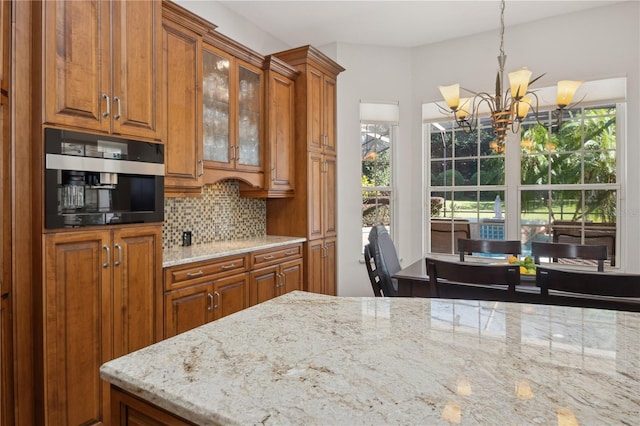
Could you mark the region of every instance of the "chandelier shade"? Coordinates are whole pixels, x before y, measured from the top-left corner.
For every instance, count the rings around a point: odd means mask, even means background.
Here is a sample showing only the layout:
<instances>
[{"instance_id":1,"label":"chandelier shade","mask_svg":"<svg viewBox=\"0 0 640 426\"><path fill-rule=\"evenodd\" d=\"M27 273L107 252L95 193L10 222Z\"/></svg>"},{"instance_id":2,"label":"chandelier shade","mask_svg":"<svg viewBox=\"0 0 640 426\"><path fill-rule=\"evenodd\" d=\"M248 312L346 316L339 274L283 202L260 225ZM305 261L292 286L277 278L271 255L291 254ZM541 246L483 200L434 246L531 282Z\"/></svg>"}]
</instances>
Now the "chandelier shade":
<instances>
[{"instance_id":1,"label":"chandelier shade","mask_svg":"<svg viewBox=\"0 0 640 426\"><path fill-rule=\"evenodd\" d=\"M506 62L506 56L504 52L504 18L505 0L501 0L500 29L500 53L498 57L499 69L496 78L495 95L484 92L476 92L462 87L462 90L471 93L473 97L465 98L460 97L460 84L454 84L446 86L437 86L448 108L439 107L442 113L452 114L457 126L468 131L473 131L477 126L479 113L486 106L490 112L492 126L499 145L503 143L509 128L515 133L519 131L520 124L531 111L538 122L538 95L529 87L545 74L532 78L532 72L524 67L516 71L508 73L509 90L503 90L504 76L504 66ZM556 99L557 107L557 125L560 126L564 109L572 107L572 101L578 88L583 83L579 81L563 80L558 82Z\"/></svg>"}]
</instances>

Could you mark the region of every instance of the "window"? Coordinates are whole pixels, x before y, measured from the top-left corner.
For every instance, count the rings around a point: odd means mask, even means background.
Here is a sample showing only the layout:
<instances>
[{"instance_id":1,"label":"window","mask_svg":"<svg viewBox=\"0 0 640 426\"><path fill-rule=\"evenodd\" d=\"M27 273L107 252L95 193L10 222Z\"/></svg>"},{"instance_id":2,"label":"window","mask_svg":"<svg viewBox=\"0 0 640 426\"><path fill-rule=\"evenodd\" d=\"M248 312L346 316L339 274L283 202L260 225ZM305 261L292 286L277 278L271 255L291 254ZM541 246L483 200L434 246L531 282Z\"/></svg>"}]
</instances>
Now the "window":
<instances>
[{"instance_id":1,"label":"window","mask_svg":"<svg viewBox=\"0 0 640 426\"><path fill-rule=\"evenodd\" d=\"M373 225L382 224L388 229L393 237L391 228L392 204L392 155L391 151L392 141L392 124L373 124L361 123L361 172L362 192L362 225L363 247L367 244L369 231Z\"/></svg>"},{"instance_id":2,"label":"window","mask_svg":"<svg viewBox=\"0 0 640 426\"><path fill-rule=\"evenodd\" d=\"M430 226L429 251L440 253L455 253L457 238L471 238L504 239L505 179L505 152L494 143L494 134L489 119L483 119L475 131L471 133L455 127L453 122L428 124L429 132L428 168L429 172L427 196L430 204L429 224Z\"/></svg>"},{"instance_id":3,"label":"window","mask_svg":"<svg viewBox=\"0 0 640 426\"><path fill-rule=\"evenodd\" d=\"M554 111L540 113L540 123L530 115L522 124L519 135L508 135L504 149L496 144L488 119L483 120L472 134L455 128L453 122L426 123L427 163L426 195L430 206L429 219L430 231L425 246L428 252L455 253L455 241L460 238L520 239L523 245L523 254L529 254L532 240L607 245L611 265L614 266L620 244L617 214L621 191L618 172L621 141L617 127L625 104L602 104L565 110L561 127L557 122ZM505 200L511 200L510 207Z\"/></svg>"},{"instance_id":4,"label":"window","mask_svg":"<svg viewBox=\"0 0 640 426\"><path fill-rule=\"evenodd\" d=\"M397 102L369 102L361 101L360 106L361 140L361 176L362 198L362 250L368 242L368 236L372 225L383 224L388 230L397 247L398 245L397 236L394 232L394 210L395 191L393 187L393 167L395 146L394 141L399 119L399 106Z\"/></svg>"}]
</instances>

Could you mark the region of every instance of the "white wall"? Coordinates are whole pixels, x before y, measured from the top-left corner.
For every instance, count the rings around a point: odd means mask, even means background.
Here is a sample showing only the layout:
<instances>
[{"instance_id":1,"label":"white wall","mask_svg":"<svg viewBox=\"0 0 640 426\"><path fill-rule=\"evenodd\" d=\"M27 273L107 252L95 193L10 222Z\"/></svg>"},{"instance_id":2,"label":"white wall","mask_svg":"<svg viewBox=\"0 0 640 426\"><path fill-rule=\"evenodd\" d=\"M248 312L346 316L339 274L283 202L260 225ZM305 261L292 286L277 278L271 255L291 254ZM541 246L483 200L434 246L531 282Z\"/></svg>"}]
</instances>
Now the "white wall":
<instances>
[{"instance_id":1,"label":"white wall","mask_svg":"<svg viewBox=\"0 0 640 426\"><path fill-rule=\"evenodd\" d=\"M423 159L422 144L421 103L439 101L438 85L459 82L474 90L491 90L494 84L499 44L498 31L481 34L412 49L400 49L338 43L317 47L347 69L338 78L338 278L338 295L352 296L372 294L364 265L360 263L361 237L359 100L398 100L400 108L400 124L397 186L400 205L397 245L404 266L422 257ZM553 86L558 79L575 79L590 80L619 76L627 76L627 115L626 180L630 183L621 212L621 222L625 229L624 263L629 271L640 272L640 263L635 258L639 251L635 243L640 240L640 167L640 124L640 2L629 1L509 28L507 11L505 36L506 68L507 72L526 65L536 75L547 73L536 85L540 87ZM217 2L178 0L179 4L219 26L218 31L263 54L294 48L264 32Z\"/></svg>"}]
</instances>

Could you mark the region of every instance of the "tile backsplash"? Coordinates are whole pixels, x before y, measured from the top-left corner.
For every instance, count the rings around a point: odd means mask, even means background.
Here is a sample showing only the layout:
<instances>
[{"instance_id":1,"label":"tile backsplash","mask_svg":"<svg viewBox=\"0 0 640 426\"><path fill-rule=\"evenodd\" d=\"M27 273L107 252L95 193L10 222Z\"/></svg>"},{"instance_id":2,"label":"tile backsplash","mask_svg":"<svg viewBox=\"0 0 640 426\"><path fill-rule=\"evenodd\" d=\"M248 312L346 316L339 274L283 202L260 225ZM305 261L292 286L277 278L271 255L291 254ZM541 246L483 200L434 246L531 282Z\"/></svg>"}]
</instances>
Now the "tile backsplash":
<instances>
[{"instance_id":1,"label":"tile backsplash","mask_svg":"<svg viewBox=\"0 0 640 426\"><path fill-rule=\"evenodd\" d=\"M192 231L192 244L200 244L226 240L258 237L266 235L266 203L265 199L243 198L239 196L239 185L237 180L225 180L212 185L205 185L201 197L166 197L164 204L163 249L171 248L182 244L182 231Z\"/></svg>"}]
</instances>

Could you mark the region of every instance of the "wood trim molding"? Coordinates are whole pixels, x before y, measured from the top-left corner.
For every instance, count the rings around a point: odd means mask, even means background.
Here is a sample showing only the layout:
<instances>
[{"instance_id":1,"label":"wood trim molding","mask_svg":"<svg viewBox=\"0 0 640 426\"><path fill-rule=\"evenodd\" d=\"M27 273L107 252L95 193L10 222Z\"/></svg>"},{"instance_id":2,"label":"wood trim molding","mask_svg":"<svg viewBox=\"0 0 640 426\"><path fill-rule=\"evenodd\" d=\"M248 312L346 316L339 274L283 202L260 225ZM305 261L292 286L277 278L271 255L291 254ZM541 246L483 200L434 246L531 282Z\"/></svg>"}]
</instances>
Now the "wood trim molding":
<instances>
[{"instance_id":1,"label":"wood trim molding","mask_svg":"<svg viewBox=\"0 0 640 426\"><path fill-rule=\"evenodd\" d=\"M163 0L162 7L163 8L162 15L163 19L168 19L178 24L195 32L201 36L214 31L217 27L216 25L206 20L173 2L167 0Z\"/></svg>"},{"instance_id":2,"label":"wood trim molding","mask_svg":"<svg viewBox=\"0 0 640 426\"><path fill-rule=\"evenodd\" d=\"M288 63L292 65L297 65L313 63L314 65L322 68L330 74L336 75L346 70L345 69L315 47L308 45L272 54Z\"/></svg>"},{"instance_id":3,"label":"wood trim molding","mask_svg":"<svg viewBox=\"0 0 640 426\"><path fill-rule=\"evenodd\" d=\"M265 57L264 64L262 68L265 70L269 70L274 71L292 80L296 80L301 73L293 67L282 60L272 55L267 55L269 56Z\"/></svg>"},{"instance_id":4,"label":"wood trim molding","mask_svg":"<svg viewBox=\"0 0 640 426\"><path fill-rule=\"evenodd\" d=\"M215 47L233 56L259 68L262 68L264 61L264 56L254 51L232 39L220 33L213 31L203 37L203 42Z\"/></svg>"}]
</instances>

